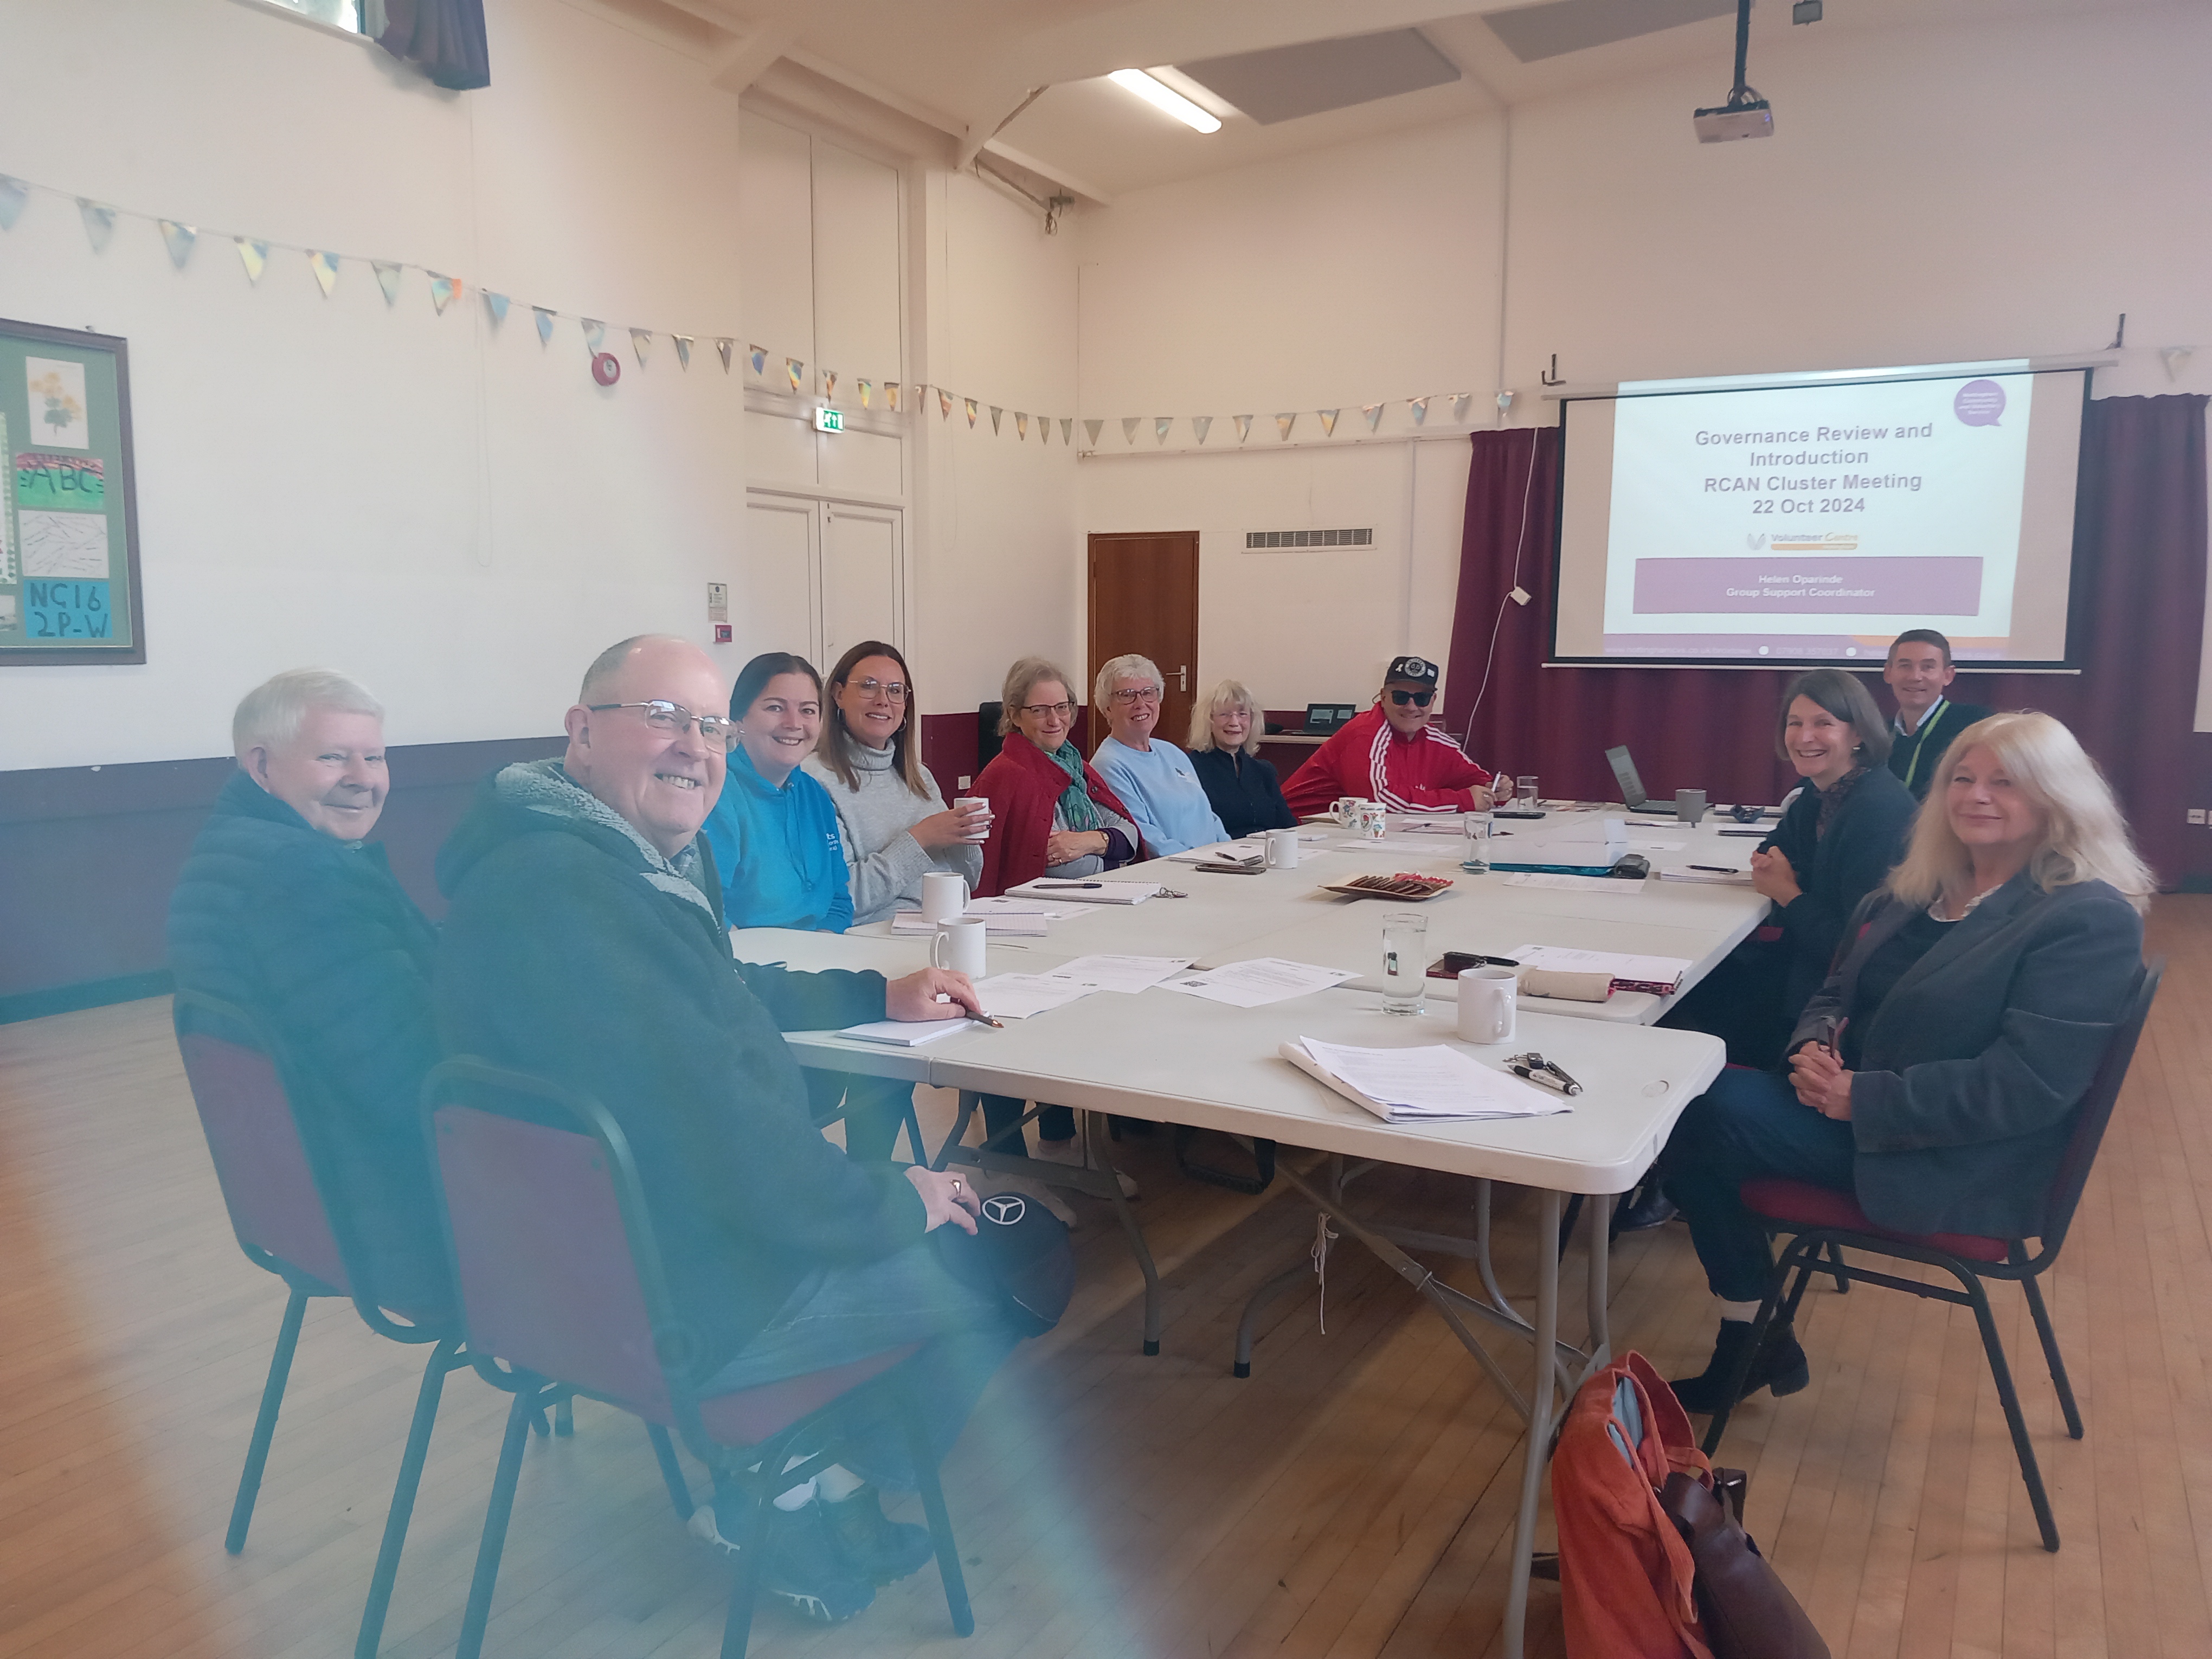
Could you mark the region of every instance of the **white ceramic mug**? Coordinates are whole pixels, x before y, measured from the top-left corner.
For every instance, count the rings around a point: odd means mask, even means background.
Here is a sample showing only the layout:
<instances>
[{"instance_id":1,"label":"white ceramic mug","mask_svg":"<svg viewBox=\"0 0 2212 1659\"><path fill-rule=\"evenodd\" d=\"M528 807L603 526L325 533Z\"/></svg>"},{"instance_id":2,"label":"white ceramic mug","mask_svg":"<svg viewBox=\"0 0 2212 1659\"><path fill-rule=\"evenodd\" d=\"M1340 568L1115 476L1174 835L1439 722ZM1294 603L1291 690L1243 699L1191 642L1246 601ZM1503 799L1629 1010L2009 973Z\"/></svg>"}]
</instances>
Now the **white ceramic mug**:
<instances>
[{"instance_id":1,"label":"white ceramic mug","mask_svg":"<svg viewBox=\"0 0 2212 1659\"><path fill-rule=\"evenodd\" d=\"M1516 1026L1517 976L1513 969L1497 966L1485 966L1461 970L1457 976L1458 999L1455 1030L1462 1040L1480 1044L1502 1043L1513 1040Z\"/></svg>"},{"instance_id":2,"label":"white ceramic mug","mask_svg":"<svg viewBox=\"0 0 2212 1659\"><path fill-rule=\"evenodd\" d=\"M1349 828L1354 826L1357 809L1359 804L1358 798L1347 795L1336 798L1332 805L1331 815L1340 826Z\"/></svg>"},{"instance_id":3,"label":"white ceramic mug","mask_svg":"<svg viewBox=\"0 0 2212 1659\"><path fill-rule=\"evenodd\" d=\"M1274 830L1267 833L1266 850L1267 865L1272 868L1293 869L1297 867L1299 860L1297 831L1293 828Z\"/></svg>"},{"instance_id":4,"label":"white ceramic mug","mask_svg":"<svg viewBox=\"0 0 2212 1659\"><path fill-rule=\"evenodd\" d=\"M932 872L923 875L921 884L920 908L924 921L933 923L945 923L963 915L969 896L967 883L962 876L946 872Z\"/></svg>"},{"instance_id":5,"label":"white ceramic mug","mask_svg":"<svg viewBox=\"0 0 2212 1659\"><path fill-rule=\"evenodd\" d=\"M967 838L971 843L980 844L988 838L991 816L988 799L980 797L960 797L954 799L952 805L955 810L963 811L977 808L983 809L985 825L983 831L975 836Z\"/></svg>"},{"instance_id":6,"label":"white ceramic mug","mask_svg":"<svg viewBox=\"0 0 2212 1659\"><path fill-rule=\"evenodd\" d=\"M1379 803L1362 800L1357 806L1356 829L1358 834L1370 840L1382 840L1387 836L1387 810Z\"/></svg>"},{"instance_id":7,"label":"white ceramic mug","mask_svg":"<svg viewBox=\"0 0 2212 1659\"><path fill-rule=\"evenodd\" d=\"M950 920L942 924L932 939L931 966L965 974L972 981L985 976L987 923L979 917Z\"/></svg>"},{"instance_id":8,"label":"white ceramic mug","mask_svg":"<svg viewBox=\"0 0 2212 1659\"><path fill-rule=\"evenodd\" d=\"M1688 827L1694 827L1700 823L1707 809L1706 795L1703 789L1677 789L1675 796L1676 817L1679 823Z\"/></svg>"}]
</instances>

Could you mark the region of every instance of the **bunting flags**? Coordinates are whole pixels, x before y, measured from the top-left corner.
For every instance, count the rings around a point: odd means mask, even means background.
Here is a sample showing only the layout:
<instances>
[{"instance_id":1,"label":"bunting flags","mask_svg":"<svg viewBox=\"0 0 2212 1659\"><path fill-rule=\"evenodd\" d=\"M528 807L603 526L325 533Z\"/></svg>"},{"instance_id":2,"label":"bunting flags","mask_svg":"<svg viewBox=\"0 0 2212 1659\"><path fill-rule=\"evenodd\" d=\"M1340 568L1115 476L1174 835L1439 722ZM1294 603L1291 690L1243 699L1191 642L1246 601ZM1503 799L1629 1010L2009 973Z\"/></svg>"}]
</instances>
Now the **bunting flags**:
<instances>
[{"instance_id":1,"label":"bunting flags","mask_svg":"<svg viewBox=\"0 0 2212 1659\"><path fill-rule=\"evenodd\" d=\"M487 310L495 330L503 322L511 305L508 296L487 290L480 290Z\"/></svg>"},{"instance_id":2,"label":"bunting flags","mask_svg":"<svg viewBox=\"0 0 2212 1659\"><path fill-rule=\"evenodd\" d=\"M307 257L311 270L326 300L333 291L337 273L338 258L336 254L325 252L309 251Z\"/></svg>"},{"instance_id":3,"label":"bunting flags","mask_svg":"<svg viewBox=\"0 0 2212 1659\"><path fill-rule=\"evenodd\" d=\"M544 307L532 307L537 330L543 346L550 344L556 313Z\"/></svg>"},{"instance_id":4,"label":"bunting flags","mask_svg":"<svg viewBox=\"0 0 2212 1659\"><path fill-rule=\"evenodd\" d=\"M1323 428L1325 436L1333 436L1334 428L1340 411L1336 407L1316 411Z\"/></svg>"},{"instance_id":5,"label":"bunting flags","mask_svg":"<svg viewBox=\"0 0 2212 1659\"><path fill-rule=\"evenodd\" d=\"M884 383L886 408L892 412L897 412L900 407L901 382L894 380Z\"/></svg>"},{"instance_id":6,"label":"bunting flags","mask_svg":"<svg viewBox=\"0 0 2212 1659\"><path fill-rule=\"evenodd\" d=\"M1248 439L1255 416L1250 414L1241 414L1232 417L1237 432L1239 443L1243 443Z\"/></svg>"},{"instance_id":7,"label":"bunting flags","mask_svg":"<svg viewBox=\"0 0 2212 1659\"><path fill-rule=\"evenodd\" d=\"M1362 413L1370 433L1376 431L1384 405L1379 403L1362 405Z\"/></svg>"},{"instance_id":8,"label":"bunting flags","mask_svg":"<svg viewBox=\"0 0 2212 1659\"><path fill-rule=\"evenodd\" d=\"M833 371L823 370L822 374L824 400L834 402L838 375Z\"/></svg>"},{"instance_id":9,"label":"bunting flags","mask_svg":"<svg viewBox=\"0 0 2212 1659\"><path fill-rule=\"evenodd\" d=\"M994 437L1000 434L1003 412L1002 406L988 406Z\"/></svg>"},{"instance_id":10,"label":"bunting flags","mask_svg":"<svg viewBox=\"0 0 2212 1659\"><path fill-rule=\"evenodd\" d=\"M265 267L269 246L266 240L237 236L234 241L251 283L257 284Z\"/></svg>"},{"instance_id":11,"label":"bunting flags","mask_svg":"<svg viewBox=\"0 0 2212 1659\"><path fill-rule=\"evenodd\" d=\"M1088 434L1090 447L1095 448L1104 423L1103 419L1086 419L1083 422Z\"/></svg>"},{"instance_id":12,"label":"bunting flags","mask_svg":"<svg viewBox=\"0 0 2212 1659\"><path fill-rule=\"evenodd\" d=\"M976 424L978 416L978 403L974 398L963 398L968 426L972 430Z\"/></svg>"},{"instance_id":13,"label":"bunting flags","mask_svg":"<svg viewBox=\"0 0 2212 1659\"><path fill-rule=\"evenodd\" d=\"M397 263L373 261L372 267L377 281L389 307L397 302L404 267ZM541 332L548 326L545 320L550 314L540 310Z\"/></svg>"},{"instance_id":14,"label":"bunting flags","mask_svg":"<svg viewBox=\"0 0 2212 1659\"><path fill-rule=\"evenodd\" d=\"M595 355L603 348L606 325L599 319L580 319L580 323L589 350Z\"/></svg>"},{"instance_id":15,"label":"bunting flags","mask_svg":"<svg viewBox=\"0 0 2212 1659\"><path fill-rule=\"evenodd\" d=\"M1431 400L1428 396L1410 400L1409 404L1415 426L1425 425L1428 405Z\"/></svg>"},{"instance_id":16,"label":"bunting flags","mask_svg":"<svg viewBox=\"0 0 2212 1659\"><path fill-rule=\"evenodd\" d=\"M1130 416L1122 418L1121 423L1125 437L1125 443L1133 445L1135 432L1141 417Z\"/></svg>"},{"instance_id":17,"label":"bunting flags","mask_svg":"<svg viewBox=\"0 0 2212 1659\"><path fill-rule=\"evenodd\" d=\"M173 265L179 270L183 270L196 244L198 234L195 228L165 219L157 222Z\"/></svg>"},{"instance_id":18,"label":"bunting flags","mask_svg":"<svg viewBox=\"0 0 2212 1659\"><path fill-rule=\"evenodd\" d=\"M1451 418L1455 422L1465 421L1472 398L1472 393L1460 393L1450 396Z\"/></svg>"},{"instance_id":19,"label":"bunting flags","mask_svg":"<svg viewBox=\"0 0 2212 1659\"><path fill-rule=\"evenodd\" d=\"M872 407L872 383L866 379L860 379L855 381L860 403L864 410Z\"/></svg>"},{"instance_id":20,"label":"bunting flags","mask_svg":"<svg viewBox=\"0 0 2212 1659\"><path fill-rule=\"evenodd\" d=\"M441 315L453 300L459 296L465 286L460 278L429 272L431 295L435 311Z\"/></svg>"},{"instance_id":21,"label":"bunting flags","mask_svg":"<svg viewBox=\"0 0 2212 1659\"><path fill-rule=\"evenodd\" d=\"M681 367L687 373L695 337L679 334L672 335Z\"/></svg>"},{"instance_id":22,"label":"bunting flags","mask_svg":"<svg viewBox=\"0 0 2212 1659\"><path fill-rule=\"evenodd\" d=\"M755 344L748 347L750 373L757 377L763 375L767 354L764 349ZM731 342L725 341L718 343L724 359L726 369L728 366Z\"/></svg>"},{"instance_id":23,"label":"bunting flags","mask_svg":"<svg viewBox=\"0 0 2212 1659\"><path fill-rule=\"evenodd\" d=\"M1275 417L1279 430L1279 441L1287 441L1297 419L1297 412L1288 413L1278 413Z\"/></svg>"},{"instance_id":24,"label":"bunting flags","mask_svg":"<svg viewBox=\"0 0 2212 1659\"><path fill-rule=\"evenodd\" d=\"M12 230L28 198L28 187L22 180L0 173L0 230Z\"/></svg>"},{"instance_id":25,"label":"bunting flags","mask_svg":"<svg viewBox=\"0 0 2212 1659\"><path fill-rule=\"evenodd\" d=\"M1164 445L1174 422L1174 416L1154 417L1154 426L1156 435L1156 444Z\"/></svg>"},{"instance_id":26,"label":"bunting flags","mask_svg":"<svg viewBox=\"0 0 2212 1659\"><path fill-rule=\"evenodd\" d=\"M1029 417L1026 412L1016 411L1016 423L1018 433L1018 441L1025 441L1029 422Z\"/></svg>"},{"instance_id":27,"label":"bunting flags","mask_svg":"<svg viewBox=\"0 0 2212 1659\"><path fill-rule=\"evenodd\" d=\"M113 232L118 210L80 197L77 201L85 230L93 252L96 253L104 251Z\"/></svg>"},{"instance_id":28,"label":"bunting flags","mask_svg":"<svg viewBox=\"0 0 2212 1659\"><path fill-rule=\"evenodd\" d=\"M801 361L787 358L784 362L790 392L794 394L798 393L804 380L805 364Z\"/></svg>"},{"instance_id":29,"label":"bunting flags","mask_svg":"<svg viewBox=\"0 0 2212 1659\"><path fill-rule=\"evenodd\" d=\"M952 403L951 395L941 387L938 391L941 419L949 421Z\"/></svg>"},{"instance_id":30,"label":"bunting flags","mask_svg":"<svg viewBox=\"0 0 2212 1659\"><path fill-rule=\"evenodd\" d=\"M1060 421L1061 441L1064 446L1072 446L1072 436L1073 423L1073 417L1060 417Z\"/></svg>"},{"instance_id":31,"label":"bunting flags","mask_svg":"<svg viewBox=\"0 0 2212 1659\"><path fill-rule=\"evenodd\" d=\"M633 327L629 330L637 362L641 368L647 361L653 337L653 331Z\"/></svg>"},{"instance_id":32,"label":"bunting flags","mask_svg":"<svg viewBox=\"0 0 2212 1659\"><path fill-rule=\"evenodd\" d=\"M731 371L734 341L727 337L718 337L714 343L726 374ZM756 375L760 373L760 360L757 357L753 365Z\"/></svg>"}]
</instances>

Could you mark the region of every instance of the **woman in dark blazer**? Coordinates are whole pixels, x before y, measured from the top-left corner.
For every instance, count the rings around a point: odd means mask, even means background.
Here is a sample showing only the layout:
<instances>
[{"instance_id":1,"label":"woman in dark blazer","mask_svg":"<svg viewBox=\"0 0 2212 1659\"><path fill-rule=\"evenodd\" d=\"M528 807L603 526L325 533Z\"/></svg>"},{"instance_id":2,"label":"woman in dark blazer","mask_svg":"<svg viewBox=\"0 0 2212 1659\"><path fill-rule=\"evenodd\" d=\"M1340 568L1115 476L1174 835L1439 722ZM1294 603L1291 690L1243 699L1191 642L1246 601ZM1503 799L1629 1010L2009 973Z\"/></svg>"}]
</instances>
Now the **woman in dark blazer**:
<instances>
[{"instance_id":1,"label":"woman in dark blazer","mask_svg":"<svg viewBox=\"0 0 2212 1659\"><path fill-rule=\"evenodd\" d=\"M1782 702L1775 734L1778 751L1805 781L1780 822L1751 857L1753 885L1774 904L1766 924L1678 1004L1661 1023L1721 1036L1735 1064L1765 1068L1778 1063L1782 1043L1808 1000L1825 979L1850 915L1899 860L1917 802L1885 764L1892 736L1871 696L1855 677L1838 670L1814 670L1793 680Z\"/></svg>"},{"instance_id":2,"label":"woman in dark blazer","mask_svg":"<svg viewBox=\"0 0 2212 1659\"><path fill-rule=\"evenodd\" d=\"M1215 812L1231 839L1241 839L1273 829L1296 827L1297 818L1284 799L1275 766L1257 756L1261 716L1250 692L1241 682L1228 678L1216 686L1208 697L1194 705L1187 752Z\"/></svg>"},{"instance_id":3,"label":"woman in dark blazer","mask_svg":"<svg viewBox=\"0 0 2212 1659\"><path fill-rule=\"evenodd\" d=\"M1765 1233L1737 1196L1742 1181L1775 1174L1851 1193L1875 1225L1909 1233L1954 1232L2008 1239L2035 1237L2079 1102L2128 1000L2141 959L2142 917L2154 887L2105 781L2063 724L2040 713L2007 713L1980 720L1954 740L1903 862L1859 910L1850 950L1803 1011L1788 1042L1789 1073L1730 1069L1685 1111L1659 1161L1668 1194L1686 1217L1723 1320L1707 1371L1673 1385L1688 1410L1716 1410L1771 1273ZM1774 1326L1744 1385L1787 1395L1806 1385L1808 1366L1790 1325Z\"/></svg>"}]
</instances>

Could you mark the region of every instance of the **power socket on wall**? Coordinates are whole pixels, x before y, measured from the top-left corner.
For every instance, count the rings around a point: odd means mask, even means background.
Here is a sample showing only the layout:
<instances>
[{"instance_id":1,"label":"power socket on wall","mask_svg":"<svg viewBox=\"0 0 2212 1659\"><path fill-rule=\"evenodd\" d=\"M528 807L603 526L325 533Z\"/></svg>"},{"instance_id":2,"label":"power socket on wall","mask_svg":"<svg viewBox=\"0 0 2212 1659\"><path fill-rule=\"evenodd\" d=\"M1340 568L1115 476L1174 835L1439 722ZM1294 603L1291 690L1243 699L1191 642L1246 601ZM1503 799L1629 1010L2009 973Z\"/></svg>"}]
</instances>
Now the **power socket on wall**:
<instances>
[{"instance_id":1,"label":"power socket on wall","mask_svg":"<svg viewBox=\"0 0 2212 1659\"><path fill-rule=\"evenodd\" d=\"M2186 820L2189 824L2201 826L2208 824L2207 809L2188 809L2186 812Z\"/></svg>"}]
</instances>

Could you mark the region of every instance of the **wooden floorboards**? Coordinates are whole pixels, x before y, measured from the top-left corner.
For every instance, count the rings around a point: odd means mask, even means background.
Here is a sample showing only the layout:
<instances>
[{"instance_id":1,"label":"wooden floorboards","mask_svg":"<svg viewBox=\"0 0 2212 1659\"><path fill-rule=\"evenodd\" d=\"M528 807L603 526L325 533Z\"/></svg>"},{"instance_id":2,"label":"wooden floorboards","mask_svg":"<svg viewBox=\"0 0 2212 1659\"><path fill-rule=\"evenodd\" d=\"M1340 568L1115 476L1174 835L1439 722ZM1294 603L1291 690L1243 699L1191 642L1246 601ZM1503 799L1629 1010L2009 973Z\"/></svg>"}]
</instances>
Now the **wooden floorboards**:
<instances>
[{"instance_id":1,"label":"wooden floorboards","mask_svg":"<svg viewBox=\"0 0 2212 1659\"><path fill-rule=\"evenodd\" d=\"M1104 1206L1085 1200L1079 1296L1059 1332L1025 1347L994 1384L945 1475L979 1619L973 1639L953 1639L933 1573L894 1586L850 1626L821 1632L764 1608L753 1650L765 1656L966 1656L968 1659L1358 1659L1495 1654L1519 1463L1519 1423L1411 1289L1348 1242L1331 1257L1324 1335L1312 1286L1270 1305L1249 1381L1228 1374L1244 1298L1311 1243L1312 1215L1283 1194L1249 1200L1181 1179L1158 1139L1124 1144L1167 1285L1164 1353L1138 1353L1139 1279ZM372 1337L343 1304L312 1304L248 1547L230 1559L220 1541L284 1295L232 1242L160 1000L0 1028L0 1656L46 1659L319 1659L349 1653L424 1355ZM2049 1296L2089 1433L2068 1441L2020 1297L2000 1287L1995 1304L2065 1543L2042 1552L1969 1313L1869 1288L1808 1296L1811 1389L1739 1413L1722 1457L1751 1469L1750 1525L1841 1659L2138 1659L2212 1654L2212 1254L2210 898L2160 900L2151 928L2169 976ZM530 1446L486 1652L553 1659L689 1659L716 1651L725 1576L676 1522L636 1424L586 1402L573 1438ZM399 1659L452 1651L507 1400L465 1371L449 1380L383 1650ZM1615 1257L1613 1333L1671 1372L1702 1362L1712 1316L1678 1225L1622 1241ZM1445 1224L1465 1221L1466 1188L1436 1177L1376 1176L1371 1200ZM1501 1194L1501 1273L1511 1294L1529 1290L1532 1203ZM1531 1653L1560 1652L1555 1592L1536 1588Z\"/></svg>"}]
</instances>

